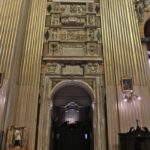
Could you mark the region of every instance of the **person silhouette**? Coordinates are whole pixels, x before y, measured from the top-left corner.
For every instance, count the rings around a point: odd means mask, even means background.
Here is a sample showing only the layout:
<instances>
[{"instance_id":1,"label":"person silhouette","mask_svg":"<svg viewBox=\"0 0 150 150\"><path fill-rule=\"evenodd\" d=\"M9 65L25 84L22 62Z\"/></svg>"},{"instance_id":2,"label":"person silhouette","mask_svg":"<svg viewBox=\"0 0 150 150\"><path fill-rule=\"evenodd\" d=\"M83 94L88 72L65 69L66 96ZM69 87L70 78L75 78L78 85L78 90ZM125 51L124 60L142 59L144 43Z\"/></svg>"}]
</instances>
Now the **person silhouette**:
<instances>
[{"instance_id":1,"label":"person silhouette","mask_svg":"<svg viewBox=\"0 0 150 150\"><path fill-rule=\"evenodd\" d=\"M14 133L14 144L15 146L20 147L21 145L21 130L20 129L16 129Z\"/></svg>"}]
</instances>

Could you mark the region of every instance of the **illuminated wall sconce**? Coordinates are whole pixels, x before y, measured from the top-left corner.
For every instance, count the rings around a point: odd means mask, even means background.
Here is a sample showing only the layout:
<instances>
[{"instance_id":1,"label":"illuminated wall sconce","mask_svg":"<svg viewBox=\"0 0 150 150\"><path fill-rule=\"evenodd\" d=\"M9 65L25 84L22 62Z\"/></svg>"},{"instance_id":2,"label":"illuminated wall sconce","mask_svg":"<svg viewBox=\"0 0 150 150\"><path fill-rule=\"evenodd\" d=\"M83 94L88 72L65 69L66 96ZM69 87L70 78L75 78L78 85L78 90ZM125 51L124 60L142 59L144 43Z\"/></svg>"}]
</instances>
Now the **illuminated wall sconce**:
<instances>
[{"instance_id":1,"label":"illuminated wall sconce","mask_svg":"<svg viewBox=\"0 0 150 150\"><path fill-rule=\"evenodd\" d=\"M133 100L141 100L141 97L136 94L135 93L133 90L133 82L132 78L128 78L130 77L126 78L122 78L121 83L122 90L123 94L123 101L125 102Z\"/></svg>"},{"instance_id":2,"label":"illuminated wall sconce","mask_svg":"<svg viewBox=\"0 0 150 150\"><path fill-rule=\"evenodd\" d=\"M134 91L129 91L124 93L123 94L123 101L125 102L133 100L141 100L141 97L135 94Z\"/></svg>"}]
</instances>

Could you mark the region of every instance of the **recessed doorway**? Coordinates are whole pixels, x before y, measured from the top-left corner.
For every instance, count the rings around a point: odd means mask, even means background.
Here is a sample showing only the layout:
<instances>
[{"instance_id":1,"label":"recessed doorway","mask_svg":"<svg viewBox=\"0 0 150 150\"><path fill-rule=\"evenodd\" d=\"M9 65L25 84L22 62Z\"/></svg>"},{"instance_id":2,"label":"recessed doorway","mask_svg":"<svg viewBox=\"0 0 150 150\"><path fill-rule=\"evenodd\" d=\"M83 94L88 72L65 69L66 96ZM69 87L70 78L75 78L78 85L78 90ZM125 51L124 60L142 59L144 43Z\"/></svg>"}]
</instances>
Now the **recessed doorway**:
<instances>
[{"instance_id":1,"label":"recessed doorway","mask_svg":"<svg viewBox=\"0 0 150 150\"><path fill-rule=\"evenodd\" d=\"M67 85L63 87L56 91L55 95L53 97L52 120L51 123L51 134L50 149L53 150L93 150L93 140L94 142L93 133L93 120L92 99L90 94L89 94L87 90L80 86L76 85Z\"/></svg>"}]
</instances>

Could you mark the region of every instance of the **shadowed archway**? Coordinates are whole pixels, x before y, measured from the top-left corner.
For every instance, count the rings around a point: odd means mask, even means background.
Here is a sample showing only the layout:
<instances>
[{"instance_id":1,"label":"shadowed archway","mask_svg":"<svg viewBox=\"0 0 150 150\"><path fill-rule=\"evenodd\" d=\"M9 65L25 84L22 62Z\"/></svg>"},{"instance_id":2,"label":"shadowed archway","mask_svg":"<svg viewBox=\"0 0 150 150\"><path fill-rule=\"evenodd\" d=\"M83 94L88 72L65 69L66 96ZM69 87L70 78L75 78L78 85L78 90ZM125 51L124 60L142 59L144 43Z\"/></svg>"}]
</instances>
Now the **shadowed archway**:
<instances>
[{"instance_id":1,"label":"shadowed archway","mask_svg":"<svg viewBox=\"0 0 150 150\"><path fill-rule=\"evenodd\" d=\"M52 100L53 104L52 111L51 134L51 145L50 149L55 150L93 150L93 117L92 102L92 98L89 92L84 88L79 85L67 85L66 83L66 85L58 89L53 96Z\"/></svg>"}]
</instances>

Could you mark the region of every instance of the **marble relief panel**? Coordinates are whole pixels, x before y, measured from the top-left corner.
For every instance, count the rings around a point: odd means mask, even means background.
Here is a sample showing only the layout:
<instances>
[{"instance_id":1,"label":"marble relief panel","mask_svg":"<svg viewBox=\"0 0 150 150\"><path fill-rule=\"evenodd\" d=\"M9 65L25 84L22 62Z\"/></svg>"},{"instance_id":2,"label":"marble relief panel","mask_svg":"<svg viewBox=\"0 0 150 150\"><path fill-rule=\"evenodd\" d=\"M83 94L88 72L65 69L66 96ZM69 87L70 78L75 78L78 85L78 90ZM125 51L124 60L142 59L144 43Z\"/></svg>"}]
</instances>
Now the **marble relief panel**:
<instances>
[{"instance_id":1,"label":"marble relief panel","mask_svg":"<svg viewBox=\"0 0 150 150\"><path fill-rule=\"evenodd\" d=\"M46 68L46 73L51 74L51 75L56 74L54 75L59 74L57 75L61 74L61 64L55 63L47 63Z\"/></svg>"},{"instance_id":2,"label":"marble relief panel","mask_svg":"<svg viewBox=\"0 0 150 150\"><path fill-rule=\"evenodd\" d=\"M96 13L94 14L98 15L100 11L100 8L99 3L88 2L80 3L74 3L71 1L72 2L65 3L61 2L63 3L59 2L52 2L48 3L47 8L47 12L50 13L54 13L69 14L80 14L78 15L89 13Z\"/></svg>"},{"instance_id":3,"label":"marble relief panel","mask_svg":"<svg viewBox=\"0 0 150 150\"><path fill-rule=\"evenodd\" d=\"M64 65L66 66L62 67L62 75L76 75L83 76L84 74L83 67L82 67L79 65Z\"/></svg>"},{"instance_id":4,"label":"marble relief panel","mask_svg":"<svg viewBox=\"0 0 150 150\"><path fill-rule=\"evenodd\" d=\"M60 26L64 27L63 26L67 27L66 26L82 27L87 27L85 26L92 27L100 27L100 16L96 16L95 14L83 15L78 16L74 15L70 15L66 14L65 15L61 14L50 14L52 15L47 15L46 18L46 27Z\"/></svg>"},{"instance_id":5,"label":"marble relief panel","mask_svg":"<svg viewBox=\"0 0 150 150\"><path fill-rule=\"evenodd\" d=\"M104 72L103 65L101 65L98 63L88 63L84 65L71 65L69 64L65 65L67 64L52 63L48 63L47 62L46 67L45 73L52 75L77 75L79 76L88 75L86 76L91 75L96 75L103 74Z\"/></svg>"},{"instance_id":6,"label":"marble relief panel","mask_svg":"<svg viewBox=\"0 0 150 150\"><path fill-rule=\"evenodd\" d=\"M62 15L61 18L61 25L64 26L85 26L86 24L86 16L81 16L69 15L71 16L66 15Z\"/></svg>"},{"instance_id":7,"label":"marble relief panel","mask_svg":"<svg viewBox=\"0 0 150 150\"><path fill-rule=\"evenodd\" d=\"M86 56L98 56L102 57L102 45L103 44L94 42L82 43L70 43L66 42L68 43L54 42L44 43L43 57L48 56L76 56L74 57L81 56L79 57Z\"/></svg>"},{"instance_id":8,"label":"marble relief panel","mask_svg":"<svg viewBox=\"0 0 150 150\"><path fill-rule=\"evenodd\" d=\"M77 43L79 44L75 43L62 43L61 46L63 54L61 55L66 56L85 56L86 48L86 44L84 43Z\"/></svg>"},{"instance_id":9,"label":"marble relief panel","mask_svg":"<svg viewBox=\"0 0 150 150\"><path fill-rule=\"evenodd\" d=\"M101 29L97 29L97 30L93 28L83 29L65 29L51 28L49 31L49 29L47 30L46 28L45 33L45 37L46 41L52 41L69 42L78 42L95 41L100 41L101 39Z\"/></svg>"},{"instance_id":10,"label":"marble relief panel","mask_svg":"<svg viewBox=\"0 0 150 150\"><path fill-rule=\"evenodd\" d=\"M76 56L74 57L79 56L101 56L99 57L103 56L101 55L102 53L101 44L93 43L86 43L88 44L82 43L63 43L55 42L51 42L50 41L49 46L48 50L46 44L45 46L45 50L44 54L46 54L43 56Z\"/></svg>"}]
</instances>

